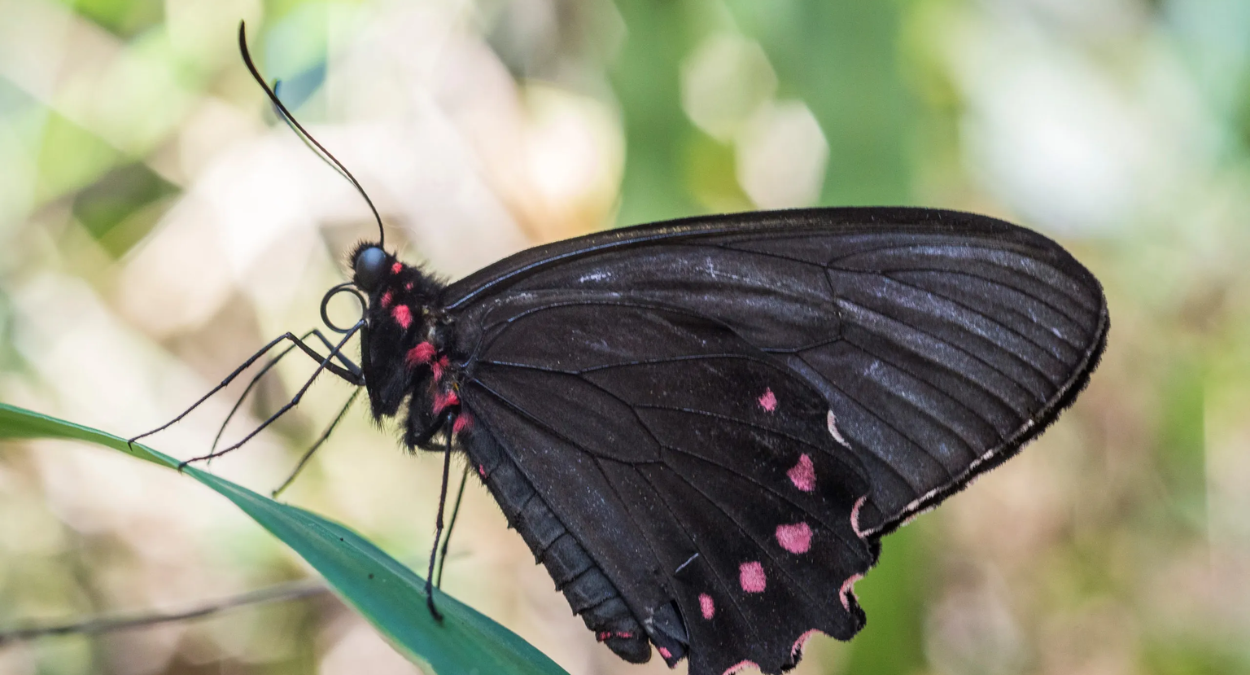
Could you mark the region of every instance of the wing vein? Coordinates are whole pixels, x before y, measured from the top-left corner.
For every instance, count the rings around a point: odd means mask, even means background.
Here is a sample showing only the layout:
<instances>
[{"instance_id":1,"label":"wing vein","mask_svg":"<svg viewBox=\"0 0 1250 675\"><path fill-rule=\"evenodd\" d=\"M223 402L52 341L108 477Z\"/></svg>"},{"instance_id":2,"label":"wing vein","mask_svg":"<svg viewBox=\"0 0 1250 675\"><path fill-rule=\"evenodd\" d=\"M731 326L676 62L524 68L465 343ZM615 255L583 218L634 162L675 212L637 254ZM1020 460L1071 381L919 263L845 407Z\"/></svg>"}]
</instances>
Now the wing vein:
<instances>
[{"instance_id":1,"label":"wing vein","mask_svg":"<svg viewBox=\"0 0 1250 675\"><path fill-rule=\"evenodd\" d=\"M1080 328L1084 327L1084 322L1080 319L1071 315L1061 307L1056 306L1044 298L1035 295L1028 291L976 274L962 270L922 267L916 267L903 270L895 270L894 272L937 274L964 277L980 281L993 286L1005 287L1015 292L1028 297L1068 321L1074 326ZM1081 348L1081 343L1060 337L1064 342L1077 349ZM897 281L890 273L885 273L884 276ZM1003 308L1020 314L1016 309L1008 307Z\"/></svg>"},{"instance_id":2,"label":"wing vein","mask_svg":"<svg viewBox=\"0 0 1250 675\"><path fill-rule=\"evenodd\" d=\"M836 525L829 522L819 514L813 513L797 503L772 486L763 483L749 475L736 470L731 467L706 457L675 446L663 445L664 449L682 454L702 462L716 467L744 481L752 484L775 497L792 508L816 519L839 539L853 546L858 546L860 542L849 538L840 533Z\"/></svg>"},{"instance_id":3,"label":"wing vein","mask_svg":"<svg viewBox=\"0 0 1250 675\"><path fill-rule=\"evenodd\" d=\"M957 398L938 387L929 383L888 358L875 353L868 345L859 344L857 341L849 340L847 342L867 356L880 362L906 376L932 388L947 401L960 408L974 418L987 424L1000 439L1004 438L1003 434L991 423L984 419L982 415L969 408ZM951 427L941 424L959 438L964 437ZM927 412L921 410L932 419L941 423L940 419ZM882 387L883 391L896 396L888 387ZM974 382L969 382L970 385L980 387ZM992 392L988 392L992 397Z\"/></svg>"},{"instance_id":4,"label":"wing vein","mask_svg":"<svg viewBox=\"0 0 1250 675\"><path fill-rule=\"evenodd\" d=\"M949 426L945 421L920 407L910 400L894 392L891 388L883 386L879 388L883 395L889 397L912 410L920 416L926 417L935 424L963 442L977 454L970 443L955 429ZM902 436L914 445L929 459L940 467L952 480L956 477L946 465L923 444L906 436ZM884 423L897 433L904 435L898 429L873 412L871 408L836 384L830 384L837 389L863 409ZM890 367L898 368L891 363L883 359L878 359ZM868 356L876 357L865 352Z\"/></svg>"},{"instance_id":5,"label":"wing vein","mask_svg":"<svg viewBox=\"0 0 1250 675\"><path fill-rule=\"evenodd\" d=\"M741 619L740 623L747 626L758 641L758 632L754 623L749 620L749 616L740 603L732 589L733 587L726 579L723 572L709 562L704 566L711 571L726 597L730 600ZM639 471L640 476L651 486L675 520L689 536L686 523L673 511L668 499L663 492L656 487L653 480ZM705 560L709 560L697 540L691 537L691 544ZM665 465L661 465L664 470L669 471L680 478L680 474L674 472Z\"/></svg>"},{"instance_id":6,"label":"wing vein","mask_svg":"<svg viewBox=\"0 0 1250 675\"><path fill-rule=\"evenodd\" d=\"M1005 249L1020 256L1020 258L1048 268L1061 277L1072 280L1074 284L1080 285L1071 276L1037 258L1006 249L967 244L960 244L949 247L957 249L994 254L1003 253ZM910 248L935 248L934 244L917 245L916 244L887 246L869 251L857 251L833 258L824 266L828 269L836 269L846 272L862 272L862 271L835 266L834 262L841 262L863 254L892 250L904 250ZM973 260L1014 275L1024 276L1033 279L1041 278L1024 270L1000 263L989 257L973 258ZM1067 289L1041 280L1042 284L1067 297L1077 304L1092 312L1096 312L1098 307L1089 305L1087 299L1073 294ZM916 271L947 271L940 268L912 267L900 267L899 270ZM930 255L929 258L940 258L944 260L964 262L968 259L957 256L942 256ZM1003 285L1001 282L993 281L992 283Z\"/></svg>"},{"instance_id":7,"label":"wing vein","mask_svg":"<svg viewBox=\"0 0 1250 675\"><path fill-rule=\"evenodd\" d=\"M785 567L771 550L769 541L762 542L754 537L739 521L704 491L679 472L673 472L678 478L701 496L737 528L739 532L746 540L750 541L769 558L773 565L781 571L800 592L808 597L814 607L819 607L823 606L821 599L817 598L808 590L807 586L794 577Z\"/></svg>"},{"instance_id":8,"label":"wing vein","mask_svg":"<svg viewBox=\"0 0 1250 675\"><path fill-rule=\"evenodd\" d=\"M883 314L871 308L842 298L841 302L852 306L861 311L870 313L876 316L881 317L892 323L902 325L909 330L926 338L951 351L961 354L971 360L975 361L1016 387L1039 404L1045 402L1045 398L1039 396L1031 391L1013 377L980 357L922 329L915 327ZM890 343L906 349L924 359L934 363L942 363L934 360L932 356L918 350L908 342L901 342L878 330L874 330L861 323L856 323L859 328L873 334ZM945 368L950 368L944 364L940 364ZM1015 406L1008 405L1015 411Z\"/></svg>"},{"instance_id":9,"label":"wing vein","mask_svg":"<svg viewBox=\"0 0 1250 675\"><path fill-rule=\"evenodd\" d=\"M956 299L934 290L926 289L910 282L898 279L887 274L883 276L893 282L913 289L919 292L934 296L952 304L980 317L990 323L1015 336L1063 364L1063 356L1053 353L1051 349L1037 342L1027 335L999 321L993 317ZM1018 359L1050 381L1050 376L1033 364L1018 357ZM1008 308L1001 308L1007 311L1014 313L1024 318L1022 314ZM995 345L1011 354L1008 349L1000 345ZM988 336L981 335L985 339L990 340Z\"/></svg>"}]
</instances>

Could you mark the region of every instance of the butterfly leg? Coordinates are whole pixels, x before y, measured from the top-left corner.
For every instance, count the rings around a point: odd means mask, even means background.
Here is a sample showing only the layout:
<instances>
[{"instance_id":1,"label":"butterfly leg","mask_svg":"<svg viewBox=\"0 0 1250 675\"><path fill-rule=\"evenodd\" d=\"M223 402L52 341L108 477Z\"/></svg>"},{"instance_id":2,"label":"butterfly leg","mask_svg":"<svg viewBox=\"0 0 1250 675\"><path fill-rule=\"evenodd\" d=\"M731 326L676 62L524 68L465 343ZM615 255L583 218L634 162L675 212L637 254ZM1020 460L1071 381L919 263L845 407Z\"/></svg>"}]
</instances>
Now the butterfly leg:
<instances>
[{"instance_id":1,"label":"butterfly leg","mask_svg":"<svg viewBox=\"0 0 1250 675\"><path fill-rule=\"evenodd\" d=\"M439 542L442 536L444 526L443 515L448 489L450 465L452 450L452 434L448 433L446 437L446 443L441 483L439 502L436 518L436 529L434 543L431 551L425 586L425 590L427 594L427 605L431 614L436 620L441 622L443 617L436 607L433 594L434 586L433 577Z\"/></svg>"},{"instance_id":2,"label":"butterfly leg","mask_svg":"<svg viewBox=\"0 0 1250 675\"><path fill-rule=\"evenodd\" d=\"M290 485L302 470L313 454L328 438L335 428L343 418L359 394L362 389L356 388L334 419L317 440L306 452L301 458L292 472L288 477L279 487L272 491L271 496L275 498Z\"/></svg>"},{"instance_id":3,"label":"butterfly leg","mask_svg":"<svg viewBox=\"0 0 1250 675\"><path fill-rule=\"evenodd\" d=\"M439 555L438 569L434 584L436 588L441 588L441 579L445 568L450 540L456 524L466 485L468 479L469 463L466 462L449 522L448 522L446 535L443 538L442 546Z\"/></svg>"},{"instance_id":4,"label":"butterfly leg","mask_svg":"<svg viewBox=\"0 0 1250 675\"><path fill-rule=\"evenodd\" d=\"M448 410L434 416L431 422L425 422L424 418L416 418L415 413L411 413L405 436L404 443L411 452L415 447L426 451L441 452L444 447L430 443L435 435L445 429L450 429L450 423L454 415L454 410Z\"/></svg>"},{"instance_id":5,"label":"butterfly leg","mask_svg":"<svg viewBox=\"0 0 1250 675\"><path fill-rule=\"evenodd\" d=\"M362 322L346 332L341 340L335 345L328 355L323 357L289 332L277 340L271 342L267 347L271 347L282 339L290 339L303 351L319 362L316 369L292 399L239 441L223 449L211 452L206 455L192 458L179 464L179 470L193 462L211 459L229 453L245 444L289 410L297 405L320 373L327 370L354 384L363 385L363 377L357 377L347 370L333 363L333 359L338 356L346 343L364 324ZM221 388L242 370L238 369L223 383L195 404L192 409ZM178 418L153 432L148 432L145 436L165 428L190 412L190 409ZM245 366L256 360L263 351L251 358Z\"/></svg>"},{"instance_id":6,"label":"butterfly leg","mask_svg":"<svg viewBox=\"0 0 1250 675\"><path fill-rule=\"evenodd\" d=\"M140 439L162 431L179 422L215 394L227 386L246 369L284 340L289 340L311 357L324 364L317 370L325 369L354 384L363 386L364 380L359 367L349 362L349 369L329 362L329 357L324 358L292 333L288 332L271 341L250 357L212 389L177 416L165 424L127 440L128 446ZM335 352L340 352L345 340L331 351L331 357L335 356Z\"/></svg>"},{"instance_id":7,"label":"butterfly leg","mask_svg":"<svg viewBox=\"0 0 1250 675\"><path fill-rule=\"evenodd\" d=\"M292 344L266 363L255 375L247 385L222 423L210 448L210 453L215 452L226 427L251 391L268 372L282 359L295 349L296 345ZM319 330L314 328L300 336L300 340L307 340L311 337L316 337L324 344L326 348L333 351L333 345ZM344 368L358 377L362 377L360 367L339 352L338 358Z\"/></svg>"}]
</instances>

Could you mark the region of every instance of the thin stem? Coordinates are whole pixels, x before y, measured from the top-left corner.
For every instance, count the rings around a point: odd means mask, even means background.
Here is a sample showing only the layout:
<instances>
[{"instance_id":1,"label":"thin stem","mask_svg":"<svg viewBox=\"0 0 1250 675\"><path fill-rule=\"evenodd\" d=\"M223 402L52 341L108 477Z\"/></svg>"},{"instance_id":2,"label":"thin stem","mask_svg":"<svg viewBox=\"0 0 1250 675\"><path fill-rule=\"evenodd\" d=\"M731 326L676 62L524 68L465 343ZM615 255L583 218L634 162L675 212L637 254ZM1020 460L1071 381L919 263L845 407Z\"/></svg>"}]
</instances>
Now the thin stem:
<instances>
[{"instance_id":1,"label":"thin stem","mask_svg":"<svg viewBox=\"0 0 1250 675\"><path fill-rule=\"evenodd\" d=\"M61 624L20 628L0 631L0 645L44 637L77 634L97 634L201 618L255 604L296 600L320 595L328 592L328 588L320 581L304 580L274 585L268 588L241 594L173 613L149 613L126 616L97 617Z\"/></svg>"}]
</instances>

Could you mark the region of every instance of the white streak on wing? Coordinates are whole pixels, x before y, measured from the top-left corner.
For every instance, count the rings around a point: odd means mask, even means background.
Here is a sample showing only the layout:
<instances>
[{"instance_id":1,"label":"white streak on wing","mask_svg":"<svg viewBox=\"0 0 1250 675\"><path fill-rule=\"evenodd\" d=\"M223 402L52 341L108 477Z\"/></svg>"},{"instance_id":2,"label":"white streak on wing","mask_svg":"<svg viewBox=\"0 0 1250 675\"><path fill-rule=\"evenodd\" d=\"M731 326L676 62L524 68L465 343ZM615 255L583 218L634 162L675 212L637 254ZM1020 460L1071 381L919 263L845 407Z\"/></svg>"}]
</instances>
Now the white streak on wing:
<instances>
[{"instance_id":1,"label":"white streak on wing","mask_svg":"<svg viewBox=\"0 0 1250 675\"><path fill-rule=\"evenodd\" d=\"M695 560L699 557L700 553L695 553L678 567L672 574L676 574L680 572Z\"/></svg>"},{"instance_id":2,"label":"white streak on wing","mask_svg":"<svg viewBox=\"0 0 1250 675\"><path fill-rule=\"evenodd\" d=\"M830 434L837 442L846 447L850 448L849 444L841 434L836 425L836 417L832 409L830 409L827 416L827 427Z\"/></svg>"}]
</instances>

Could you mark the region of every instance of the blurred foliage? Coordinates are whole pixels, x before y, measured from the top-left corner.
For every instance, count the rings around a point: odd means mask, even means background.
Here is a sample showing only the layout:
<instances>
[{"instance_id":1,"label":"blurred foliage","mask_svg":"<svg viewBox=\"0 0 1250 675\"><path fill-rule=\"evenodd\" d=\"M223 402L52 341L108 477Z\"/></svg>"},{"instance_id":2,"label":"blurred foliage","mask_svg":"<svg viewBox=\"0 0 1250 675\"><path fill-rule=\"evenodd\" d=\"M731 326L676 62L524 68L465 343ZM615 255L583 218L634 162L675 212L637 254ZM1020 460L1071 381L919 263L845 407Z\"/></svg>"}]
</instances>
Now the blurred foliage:
<instances>
[{"instance_id":1,"label":"blurred foliage","mask_svg":"<svg viewBox=\"0 0 1250 675\"><path fill-rule=\"evenodd\" d=\"M1114 323L1105 362L1077 406L1027 452L885 542L881 563L858 587L870 623L851 644L815 639L798 673L962 673L1250 673L1250 179L1250 4L1242 0L902 0L851 3L816 0L431 0L419 3L334 0L0 0L0 347L0 399L127 434L168 419L274 334L315 325L321 292L341 279L343 251L373 231L358 197L278 124L238 59L234 30L244 18L259 65L314 132L367 186L406 256L454 278L526 245L612 226L719 211L824 204L902 203L980 211L1023 223L1060 240L1104 281ZM0 451L0 622L159 607L230 594L305 573L303 565L244 519L179 482L84 451L41 453L23 443ZM411 667L337 603L305 603L119 636L59 639L0 649L0 673L412 673ZM663 673L663 665L625 666L595 643L482 490L470 490L448 570L447 589L528 639L572 673ZM356 409L291 490L291 501L350 524L409 565L424 559L431 538L438 458L404 456ZM275 485L347 397L341 385L320 383L284 425L212 468L260 491ZM245 409L256 422L298 387L312 366L289 362ZM225 401L157 442L190 451L207 445L230 402Z\"/></svg>"},{"instance_id":2,"label":"blurred foliage","mask_svg":"<svg viewBox=\"0 0 1250 675\"><path fill-rule=\"evenodd\" d=\"M143 32L158 26L163 18L163 3L156 0L69 0L64 3L81 16L97 24L121 38L131 39Z\"/></svg>"}]
</instances>

